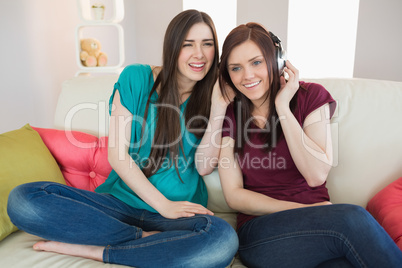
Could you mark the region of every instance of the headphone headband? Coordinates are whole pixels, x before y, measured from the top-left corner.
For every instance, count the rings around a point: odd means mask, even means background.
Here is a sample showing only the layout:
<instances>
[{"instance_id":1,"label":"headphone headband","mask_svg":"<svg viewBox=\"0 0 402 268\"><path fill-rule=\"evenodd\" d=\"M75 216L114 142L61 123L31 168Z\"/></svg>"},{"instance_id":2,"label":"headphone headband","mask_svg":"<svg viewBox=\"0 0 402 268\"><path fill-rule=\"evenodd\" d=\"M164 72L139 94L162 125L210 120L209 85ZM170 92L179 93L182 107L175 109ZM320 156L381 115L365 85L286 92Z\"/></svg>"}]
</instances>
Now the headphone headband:
<instances>
[{"instance_id":1,"label":"headphone headband","mask_svg":"<svg viewBox=\"0 0 402 268\"><path fill-rule=\"evenodd\" d=\"M281 41L276 35L271 32L269 32L269 34L275 46L281 46Z\"/></svg>"}]
</instances>

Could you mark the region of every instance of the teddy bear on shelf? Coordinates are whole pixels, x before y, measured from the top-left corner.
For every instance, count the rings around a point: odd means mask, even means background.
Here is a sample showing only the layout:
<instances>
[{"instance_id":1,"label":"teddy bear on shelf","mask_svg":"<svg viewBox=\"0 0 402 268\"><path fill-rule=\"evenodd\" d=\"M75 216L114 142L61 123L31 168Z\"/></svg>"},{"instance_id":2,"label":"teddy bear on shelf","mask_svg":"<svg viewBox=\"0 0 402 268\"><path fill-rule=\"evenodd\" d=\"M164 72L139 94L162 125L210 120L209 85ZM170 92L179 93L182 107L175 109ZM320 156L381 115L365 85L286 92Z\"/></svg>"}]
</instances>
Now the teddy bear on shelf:
<instances>
[{"instance_id":1,"label":"teddy bear on shelf","mask_svg":"<svg viewBox=\"0 0 402 268\"><path fill-rule=\"evenodd\" d=\"M81 39L81 47L80 58L83 65L87 67L105 66L107 63L107 56L108 55L103 52L101 52L101 46L100 42L96 39L92 38L88 38L84 39Z\"/></svg>"}]
</instances>

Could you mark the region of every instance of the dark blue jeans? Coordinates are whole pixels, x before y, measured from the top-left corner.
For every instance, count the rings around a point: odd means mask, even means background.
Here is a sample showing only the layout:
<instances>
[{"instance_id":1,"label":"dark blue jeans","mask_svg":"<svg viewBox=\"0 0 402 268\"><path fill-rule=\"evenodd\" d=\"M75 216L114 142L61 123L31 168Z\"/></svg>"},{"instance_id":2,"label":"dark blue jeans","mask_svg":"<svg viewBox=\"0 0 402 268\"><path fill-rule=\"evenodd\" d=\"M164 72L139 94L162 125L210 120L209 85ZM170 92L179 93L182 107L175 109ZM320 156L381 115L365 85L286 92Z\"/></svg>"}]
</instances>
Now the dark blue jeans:
<instances>
[{"instance_id":1,"label":"dark blue jeans","mask_svg":"<svg viewBox=\"0 0 402 268\"><path fill-rule=\"evenodd\" d=\"M247 267L295 267L299 268L306 267L394 267L402 267L402 253L386 232L366 210L359 206L342 204L335 205L321 206L289 210L255 218L243 225L239 231L239 254L242 261Z\"/></svg>"},{"instance_id":2,"label":"dark blue jeans","mask_svg":"<svg viewBox=\"0 0 402 268\"><path fill-rule=\"evenodd\" d=\"M13 223L20 229L48 240L77 244L105 246L103 257L104 262L140 267L225 267L230 263L238 248L238 238L234 229L225 221L213 216L205 215L197 215L193 217L174 219L166 219L159 214L131 207L110 195L91 192L55 183L45 182L36 182L18 186L10 193L8 203L8 213ZM162 232L141 239L143 231L160 231Z\"/></svg>"}]
</instances>

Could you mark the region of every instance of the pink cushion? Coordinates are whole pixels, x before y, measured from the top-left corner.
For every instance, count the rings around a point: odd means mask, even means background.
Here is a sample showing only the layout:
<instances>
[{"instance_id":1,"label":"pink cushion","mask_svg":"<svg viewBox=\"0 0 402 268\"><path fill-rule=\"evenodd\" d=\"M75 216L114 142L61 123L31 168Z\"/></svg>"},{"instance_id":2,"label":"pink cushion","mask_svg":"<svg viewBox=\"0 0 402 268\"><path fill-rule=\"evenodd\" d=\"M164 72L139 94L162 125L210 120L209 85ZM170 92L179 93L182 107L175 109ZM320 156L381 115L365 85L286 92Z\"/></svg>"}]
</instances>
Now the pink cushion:
<instances>
[{"instance_id":1,"label":"pink cushion","mask_svg":"<svg viewBox=\"0 0 402 268\"><path fill-rule=\"evenodd\" d=\"M367 210L372 214L388 233L402 251L402 177L395 181L390 184L379 192L370 200L367 206Z\"/></svg>"},{"instance_id":2,"label":"pink cushion","mask_svg":"<svg viewBox=\"0 0 402 268\"><path fill-rule=\"evenodd\" d=\"M37 131L59 165L67 185L82 189L93 191L101 184L105 181L112 169L108 161L107 157L108 137L102 137L98 139L97 137L89 134L77 131L68 131L31 127Z\"/></svg>"}]
</instances>

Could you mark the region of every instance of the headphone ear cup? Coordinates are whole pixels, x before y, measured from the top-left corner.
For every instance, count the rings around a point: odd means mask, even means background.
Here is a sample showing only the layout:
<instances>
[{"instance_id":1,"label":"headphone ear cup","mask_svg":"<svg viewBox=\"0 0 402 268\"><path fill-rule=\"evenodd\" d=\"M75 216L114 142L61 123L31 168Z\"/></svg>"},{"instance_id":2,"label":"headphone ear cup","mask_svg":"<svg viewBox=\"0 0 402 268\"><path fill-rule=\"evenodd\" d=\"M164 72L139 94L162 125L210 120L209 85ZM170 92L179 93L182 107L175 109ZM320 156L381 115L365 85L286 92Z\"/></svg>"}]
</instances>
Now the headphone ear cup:
<instances>
[{"instance_id":1,"label":"headphone ear cup","mask_svg":"<svg viewBox=\"0 0 402 268\"><path fill-rule=\"evenodd\" d=\"M280 75L282 75L285 65L286 67L287 54L286 50L282 50L281 48L278 48L277 58L278 68Z\"/></svg>"},{"instance_id":2,"label":"headphone ear cup","mask_svg":"<svg viewBox=\"0 0 402 268\"><path fill-rule=\"evenodd\" d=\"M279 74L282 75L283 73L284 68L286 65L287 55L286 51L282 49L281 42L281 40L275 35L272 32L268 31L269 35L276 48L276 58L278 66Z\"/></svg>"}]
</instances>

